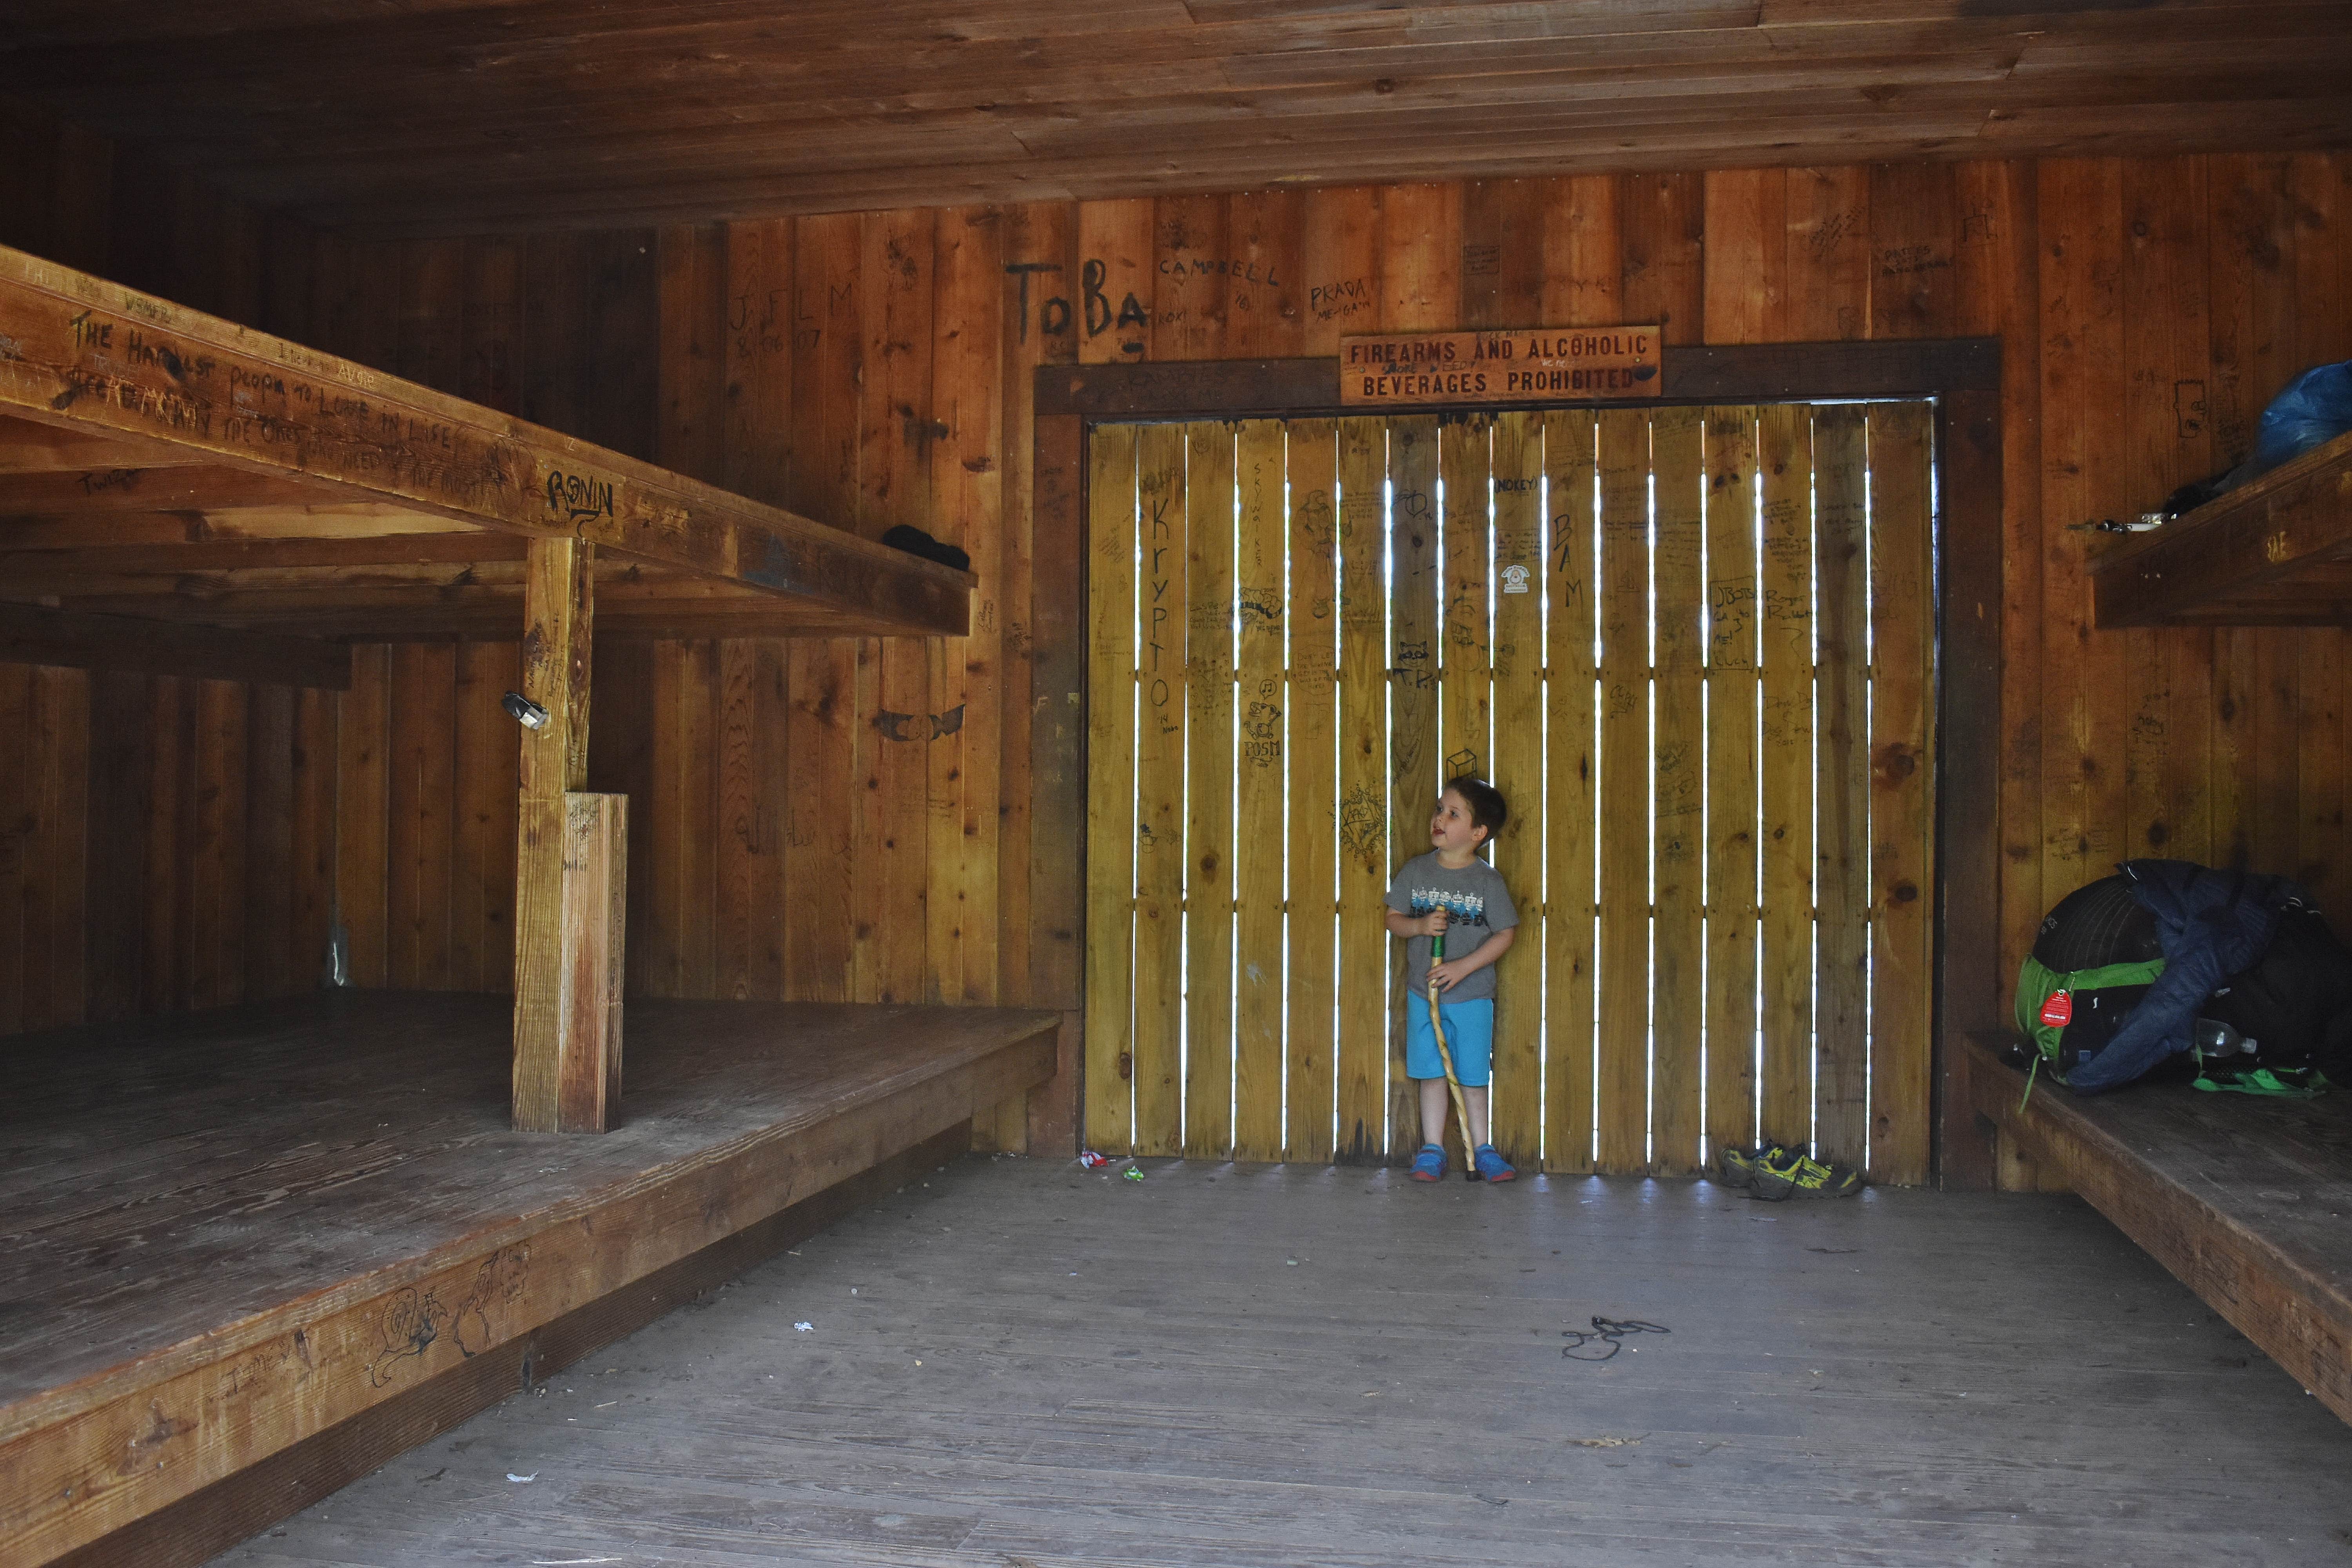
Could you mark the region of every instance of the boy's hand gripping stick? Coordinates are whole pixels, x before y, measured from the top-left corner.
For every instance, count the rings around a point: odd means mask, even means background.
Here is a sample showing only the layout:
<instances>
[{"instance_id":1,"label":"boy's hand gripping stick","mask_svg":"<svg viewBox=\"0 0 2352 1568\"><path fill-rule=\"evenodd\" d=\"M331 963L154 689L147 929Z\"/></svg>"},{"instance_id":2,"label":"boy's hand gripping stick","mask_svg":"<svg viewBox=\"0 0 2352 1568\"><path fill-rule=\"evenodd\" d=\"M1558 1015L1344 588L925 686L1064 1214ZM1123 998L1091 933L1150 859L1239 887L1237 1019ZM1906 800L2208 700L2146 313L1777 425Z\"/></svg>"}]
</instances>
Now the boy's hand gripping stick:
<instances>
[{"instance_id":1,"label":"boy's hand gripping stick","mask_svg":"<svg viewBox=\"0 0 2352 1568\"><path fill-rule=\"evenodd\" d=\"M1433 936L1431 955L1431 972L1427 987L1427 998L1433 1032L1456 1115L1459 1133L1465 1149L1466 1175L1475 1174L1476 1164L1462 1089L1457 1078L1442 1022L1439 985L1433 972L1436 965L1443 962L1445 938L1442 931Z\"/></svg>"}]
</instances>

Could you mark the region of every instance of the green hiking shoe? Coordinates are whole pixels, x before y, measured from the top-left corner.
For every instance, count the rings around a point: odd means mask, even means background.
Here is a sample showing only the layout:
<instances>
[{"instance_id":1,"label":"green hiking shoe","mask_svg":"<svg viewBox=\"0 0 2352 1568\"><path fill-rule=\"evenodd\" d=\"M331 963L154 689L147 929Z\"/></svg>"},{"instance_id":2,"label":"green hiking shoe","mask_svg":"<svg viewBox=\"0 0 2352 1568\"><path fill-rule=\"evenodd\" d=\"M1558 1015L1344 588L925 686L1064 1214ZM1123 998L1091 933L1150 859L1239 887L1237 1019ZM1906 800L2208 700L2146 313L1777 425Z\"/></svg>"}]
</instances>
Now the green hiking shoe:
<instances>
[{"instance_id":1,"label":"green hiking shoe","mask_svg":"<svg viewBox=\"0 0 2352 1568\"><path fill-rule=\"evenodd\" d=\"M1719 1184L1732 1189L1751 1189L1757 1185L1759 1175L1768 1165L1781 1163L1795 1157L1780 1144L1767 1142L1751 1149L1728 1144L1719 1150L1717 1160Z\"/></svg>"},{"instance_id":2,"label":"green hiking shoe","mask_svg":"<svg viewBox=\"0 0 2352 1568\"><path fill-rule=\"evenodd\" d=\"M1780 1202L1792 1197L1813 1198L1846 1196L1860 1192L1863 1183L1860 1173L1850 1167L1822 1163L1798 1152L1775 1145L1755 1162L1753 1189L1759 1197Z\"/></svg>"}]
</instances>

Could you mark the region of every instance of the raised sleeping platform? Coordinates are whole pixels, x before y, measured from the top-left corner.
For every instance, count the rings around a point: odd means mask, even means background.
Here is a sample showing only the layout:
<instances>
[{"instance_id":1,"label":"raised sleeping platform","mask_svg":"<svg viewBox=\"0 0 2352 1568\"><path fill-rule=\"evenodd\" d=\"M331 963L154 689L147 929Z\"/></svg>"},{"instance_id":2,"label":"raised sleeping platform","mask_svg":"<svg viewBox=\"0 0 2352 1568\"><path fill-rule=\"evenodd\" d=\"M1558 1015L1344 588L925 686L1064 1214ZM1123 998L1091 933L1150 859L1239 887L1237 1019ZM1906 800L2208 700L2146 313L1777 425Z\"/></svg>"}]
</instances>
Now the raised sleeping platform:
<instances>
[{"instance_id":1,"label":"raised sleeping platform","mask_svg":"<svg viewBox=\"0 0 2352 1568\"><path fill-rule=\"evenodd\" d=\"M353 641L519 641L514 996L340 991L210 1013L10 1037L0 1158L0 1564L197 1563L547 1372L656 1317L858 1202L967 1147L975 1113L999 1113L1055 1074L1057 1012L623 999L628 801L585 789L595 647L611 637L954 637L970 626L972 576L487 408L19 253L0 248L0 660L348 689ZM243 918L195 893L202 919Z\"/></svg>"},{"instance_id":2,"label":"raised sleeping platform","mask_svg":"<svg viewBox=\"0 0 2352 1568\"><path fill-rule=\"evenodd\" d=\"M62 1030L13 1040L9 1090L0 1112L0 1563L196 1563L555 1369L641 1325L968 1146L971 1119L1052 1077L1057 1014L1003 1009L665 1001L630 1003L626 1114L604 1136L545 1137L509 1129L511 1000L503 996L349 991L166 1020Z\"/></svg>"},{"instance_id":3,"label":"raised sleeping platform","mask_svg":"<svg viewBox=\"0 0 2352 1568\"><path fill-rule=\"evenodd\" d=\"M2044 1080L2025 1095L2027 1075L2007 1060L2008 1035L1972 1036L1958 1052L1959 1090L1979 1134L2001 1133L2042 1171L2063 1180L2342 1417L2352 1422L2352 1095L2340 1091L2305 1102L2202 1092L2180 1083L2144 1084L2087 1099Z\"/></svg>"}]
</instances>

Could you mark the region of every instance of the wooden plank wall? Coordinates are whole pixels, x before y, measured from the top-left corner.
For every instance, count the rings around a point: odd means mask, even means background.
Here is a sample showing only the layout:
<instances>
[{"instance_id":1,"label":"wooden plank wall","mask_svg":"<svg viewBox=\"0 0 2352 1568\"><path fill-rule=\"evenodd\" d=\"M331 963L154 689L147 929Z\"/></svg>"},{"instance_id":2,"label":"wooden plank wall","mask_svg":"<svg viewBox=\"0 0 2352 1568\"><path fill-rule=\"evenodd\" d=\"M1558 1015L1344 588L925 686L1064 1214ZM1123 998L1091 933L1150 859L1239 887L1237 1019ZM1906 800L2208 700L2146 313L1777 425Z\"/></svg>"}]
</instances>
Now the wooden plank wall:
<instances>
[{"instance_id":1,"label":"wooden plank wall","mask_svg":"<svg viewBox=\"0 0 2352 1568\"><path fill-rule=\"evenodd\" d=\"M1032 790L1033 733L1051 737L1080 652L1066 544L1036 537L1029 405L1038 363L1328 353L1341 332L1388 328L1661 320L1681 343L2000 333L2006 341L2007 643L2002 665L2001 937L2013 956L2054 898L2128 854L2163 853L2294 870L2328 896L2344 886L2344 640L2337 631L2090 633L2081 519L2131 514L2246 451L2262 405L2296 369L2352 354L2352 156L2210 156L1590 176L840 215L730 226L356 247L251 220L201 222L168 178L47 179L8 171L54 218L44 250L160 287L141 257L185 268L177 293L292 334L869 533L910 520L971 549L982 581L971 638L935 649L858 642L608 644L600 657L593 787L633 795L631 985L663 994L963 999L1073 1006L1065 965L1032 952L1033 932L1069 940L1068 875L1032 855L1078 832L1084 792ZM460 847L493 837L489 726L460 692L460 658L386 652L383 748L342 737L346 797L388 814L341 822L342 852L384 846L383 908L346 908L357 958L438 984L493 983L480 963L505 862ZM440 735L446 715L452 762L392 788L394 735ZM87 237L121 228L131 237L100 258ZM345 867L346 903L377 879Z\"/></svg>"},{"instance_id":2,"label":"wooden plank wall","mask_svg":"<svg viewBox=\"0 0 2352 1568\"><path fill-rule=\"evenodd\" d=\"M2301 366L2352 354L2350 158L2303 154L1833 168L1436 184L856 215L664 232L655 237L658 419L631 447L867 532L910 519L972 549L983 582L972 640L924 656L869 643L639 647L608 655L599 684L597 784L638 795L632 984L669 993L1074 1002L1028 991L1033 914L1030 893L1032 719L1063 692L1032 690L1033 626L1076 609L1035 598L1028 382L1038 362L1328 353L1342 331L1484 322L1664 321L1671 341L1720 342L1998 334L2005 338L2008 567L2002 704L2002 942L2018 954L2050 901L2129 854L2168 854L2290 868L2327 895L2344 886L2343 636L2336 631L2090 633L2079 520L2133 513L2245 452L2262 405ZM542 289L585 290L550 258L522 268L522 313L538 320ZM564 240L626 263L630 237ZM614 395L642 409L647 394L625 362Z\"/></svg>"},{"instance_id":3,"label":"wooden plank wall","mask_svg":"<svg viewBox=\"0 0 2352 1568\"><path fill-rule=\"evenodd\" d=\"M0 773L0 1034L226 1005L314 988L323 976L332 908L340 694L273 686L0 664L0 730L9 752ZM320 243L167 168L143 152L0 107L0 241L238 320L260 321L273 290L268 258Z\"/></svg>"}]
</instances>

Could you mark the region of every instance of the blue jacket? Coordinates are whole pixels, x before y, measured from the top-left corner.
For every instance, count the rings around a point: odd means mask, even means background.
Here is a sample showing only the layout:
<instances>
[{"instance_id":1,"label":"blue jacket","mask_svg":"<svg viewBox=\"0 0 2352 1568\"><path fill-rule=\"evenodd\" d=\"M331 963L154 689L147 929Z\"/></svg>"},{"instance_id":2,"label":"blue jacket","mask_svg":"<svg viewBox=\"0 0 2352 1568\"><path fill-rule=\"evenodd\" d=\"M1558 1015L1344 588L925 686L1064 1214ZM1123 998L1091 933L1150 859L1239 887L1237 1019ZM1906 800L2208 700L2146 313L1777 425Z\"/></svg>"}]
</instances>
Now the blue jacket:
<instances>
[{"instance_id":1,"label":"blue jacket","mask_svg":"<svg viewBox=\"0 0 2352 1568\"><path fill-rule=\"evenodd\" d=\"M2136 901L2156 918L2166 968L2110 1043L2067 1078L2068 1087L2081 1093L2095 1093L2136 1080L2168 1058L2190 1049L2190 1026L2207 1000L2233 975L2252 966L2269 947L2283 906L2305 895L2290 879L2231 870L2219 870L2179 860L2137 859L2121 866Z\"/></svg>"}]
</instances>

